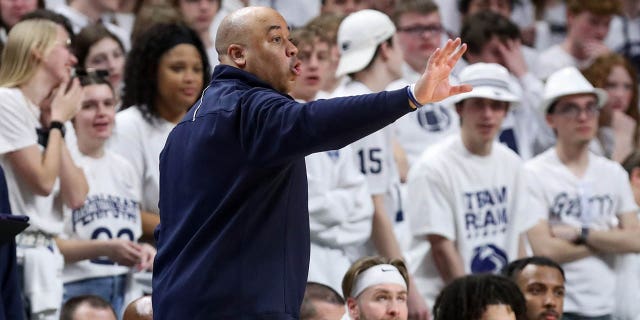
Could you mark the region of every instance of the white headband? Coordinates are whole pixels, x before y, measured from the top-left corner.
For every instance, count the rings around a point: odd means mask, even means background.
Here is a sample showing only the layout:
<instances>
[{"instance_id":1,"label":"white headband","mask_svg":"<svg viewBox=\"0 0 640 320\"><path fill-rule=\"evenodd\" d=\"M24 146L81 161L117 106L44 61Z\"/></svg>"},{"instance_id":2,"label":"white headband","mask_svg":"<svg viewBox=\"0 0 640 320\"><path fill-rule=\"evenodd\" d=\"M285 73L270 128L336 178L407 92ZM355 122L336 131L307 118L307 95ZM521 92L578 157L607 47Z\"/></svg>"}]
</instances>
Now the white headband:
<instances>
[{"instance_id":1,"label":"white headband","mask_svg":"<svg viewBox=\"0 0 640 320\"><path fill-rule=\"evenodd\" d=\"M407 287L407 284L400 272L395 266L388 264L380 264L369 268L357 276L356 280L351 292L351 297L356 297L363 291L369 287L380 284L397 284L403 286L406 291Z\"/></svg>"}]
</instances>

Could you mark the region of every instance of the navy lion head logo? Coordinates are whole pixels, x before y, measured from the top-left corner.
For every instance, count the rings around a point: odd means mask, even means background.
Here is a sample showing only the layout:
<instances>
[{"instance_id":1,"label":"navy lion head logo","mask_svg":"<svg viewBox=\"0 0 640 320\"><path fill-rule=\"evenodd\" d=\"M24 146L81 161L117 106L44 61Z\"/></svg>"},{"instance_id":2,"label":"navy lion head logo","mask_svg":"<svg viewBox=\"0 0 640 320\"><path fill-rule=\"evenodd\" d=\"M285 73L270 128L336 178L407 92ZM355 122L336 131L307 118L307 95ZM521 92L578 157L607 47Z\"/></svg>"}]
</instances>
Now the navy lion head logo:
<instances>
[{"instance_id":1,"label":"navy lion head logo","mask_svg":"<svg viewBox=\"0 0 640 320\"><path fill-rule=\"evenodd\" d=\"M498 273L508 262L508 258L506 252L500 248L492 244L487 244L475 248L473 252L473 257L471 263L471 272L475 274L478 273Z\"/></svg>"}]
</instances>

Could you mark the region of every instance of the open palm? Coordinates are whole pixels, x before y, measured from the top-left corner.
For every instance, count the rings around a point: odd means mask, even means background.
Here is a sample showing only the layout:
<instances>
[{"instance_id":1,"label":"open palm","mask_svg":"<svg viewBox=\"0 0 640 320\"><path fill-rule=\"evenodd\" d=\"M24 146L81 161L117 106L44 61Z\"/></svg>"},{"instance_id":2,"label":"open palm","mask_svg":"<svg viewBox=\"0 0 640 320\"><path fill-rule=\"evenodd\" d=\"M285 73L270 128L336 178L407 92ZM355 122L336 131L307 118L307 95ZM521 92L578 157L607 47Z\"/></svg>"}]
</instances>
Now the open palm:
<instances>
[{"instance_id":1,"label":"open palm","mask_svg":"<svg viewBox=\"0 0 640 320\"><path fill-rule=\"evenodd\" d=\"M417 100L422 104L436 102L457 94L471 91L472 87L469 85L451 85L449 82L449 77L456 63L462 56L466 50L466 44L461 44L461 39L457 38L454 40L449 39L443 49L437 48L429 59L427 66L421 77L416 83L414 91Z\"/></svg>"}]
</instances>

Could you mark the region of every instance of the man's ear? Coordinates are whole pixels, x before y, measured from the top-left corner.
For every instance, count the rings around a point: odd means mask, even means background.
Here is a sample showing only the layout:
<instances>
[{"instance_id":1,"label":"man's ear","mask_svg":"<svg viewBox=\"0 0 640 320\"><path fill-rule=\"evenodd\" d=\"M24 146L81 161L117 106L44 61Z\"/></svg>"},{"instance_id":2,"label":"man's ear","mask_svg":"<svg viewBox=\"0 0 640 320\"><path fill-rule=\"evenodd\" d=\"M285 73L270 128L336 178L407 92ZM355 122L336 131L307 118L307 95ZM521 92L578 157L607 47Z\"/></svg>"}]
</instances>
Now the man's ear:
<instances>
[{"instance_id":1,"label":"man's ear","mask_svg":"<svg viewBox=\"0 0 640 320\"><path fill-rule=\"evenodd\" d=\"M640 167L636 167L632 169L630 173L630 180L631 184L634 189L639 188L640 188Z\"/></svg>"},{"instance_id":2,"label":"man's ear","mask_svg":"<svg viewBox=\"0 0 640 320\"><path fill-rule=\"evenodd\" d=\"M554 129L554 119L552 115L552 114L547 113L545 116L546 121L550 128Z\"/></svg>"},{"instance_id":3,"label":"man's ear","mask_svg":"<svg viewBox=\"0 0 640 320\"><path fill-rule=\"evenodd\" d=\"M359 319L359 308L358 308L356 299L352 297L349 297L346 302L349 315L350 318L355 320Z\"/></svg>"},{"instance_id":4,"label":"man's ear","mask_svg":"<svg viewBox=\"0 0 640 320\"><path fill-rule=\"evenodd\" d=\"M228 47L227 52L227 54L232 61L240 68L244 68L246 66L246 62L245 49L243 46L236 44L232 44Z\"/></svg>"}]
</instances>

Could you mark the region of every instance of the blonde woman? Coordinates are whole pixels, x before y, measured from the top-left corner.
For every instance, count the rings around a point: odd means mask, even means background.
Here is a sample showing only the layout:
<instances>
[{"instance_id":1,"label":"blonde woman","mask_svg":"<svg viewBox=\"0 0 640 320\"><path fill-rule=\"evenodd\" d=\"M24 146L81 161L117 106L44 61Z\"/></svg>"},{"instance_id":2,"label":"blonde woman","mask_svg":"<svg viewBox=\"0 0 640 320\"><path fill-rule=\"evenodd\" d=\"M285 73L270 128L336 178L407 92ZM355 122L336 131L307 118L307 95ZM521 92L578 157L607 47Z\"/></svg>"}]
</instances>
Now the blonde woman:
<instances>
[{"instance_id":1,"label":"blonde woman","mask_svg":"<svg viewBox=\"0 0 640 320\"><path fill-rule=\"evenodd\" d=\"M2 56L3 63L0 67L0 163L6 172L11 207L16 213L28 215L31 226L16 239L18 259L24 274L24 292L30 305L30 311L35 317L55 319L62 297L62 282L59 276L63 260L52 237L63 229L62 214L63 206L76 208L82 205L88 191L88 186L82 170L74 164L64 141L64 123L74 116L79 108L83 93L78 80L70 80L71 69L77 60L69 50L70 38L64 28L48 20L35 19L17 23L10 32ZM41 105L50 98L50 108L49 123L41 124ZM49 128L48 140L39 145L36 129Z\"/></svg>"}]
</instances>

